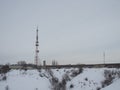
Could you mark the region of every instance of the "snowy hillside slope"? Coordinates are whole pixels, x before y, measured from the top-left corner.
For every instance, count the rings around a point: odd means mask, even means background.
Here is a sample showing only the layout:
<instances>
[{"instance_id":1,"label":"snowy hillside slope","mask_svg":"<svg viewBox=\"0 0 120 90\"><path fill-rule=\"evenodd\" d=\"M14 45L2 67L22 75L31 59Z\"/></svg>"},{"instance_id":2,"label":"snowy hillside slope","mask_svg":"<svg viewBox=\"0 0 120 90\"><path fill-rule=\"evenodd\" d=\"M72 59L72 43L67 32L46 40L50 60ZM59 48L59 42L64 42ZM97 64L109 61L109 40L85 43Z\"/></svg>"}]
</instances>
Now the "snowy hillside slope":
<instances>
[{"instance_id":1,"label":"snowy hillside slope","mask_svg":"<svg viewBox=\"0 0 120 90\"><path fill-rule=\"evenodd\" d=\"M116 69L112 68L114 69L102 68L95 69L91 68L93 69L86 68L88 69L84 69L84 72L80 74L75 77L70 81L67 83L67 90L89 90L87 89L92 90L99 90L105 87L107 87L107 85L112 84L112 83L116 82L117 79L120 78L120 70L118 69ZM109 75L109 74L112 75L109 79L108 77L109 81L108 79L109 82L105 82L106 80L107 75ZM105 73L107 70L108 72L108 74L106 74ZM110 90L108 89L106 88L106 90ZM111 79L111 83L110 82L110 81ZM120 84L119 81L118 83ZM119 87L120 89L120 86L118 86ZM112 80L111 78L112 76ZM105 83L103 83L104 81Z\"/></svg>"},{"instance_id":2,"label":"snowy hillside slope","mask_svg":"<svg viewBox=\"0 0 120 90\"><path fill-rule=\"evenodd\" d=\"M18 70L12 70L8 73L7 74L7 80L5 81L0 81L0 90L6 90L4 89L8 87L9 89L10 90L39 90L37 89L42 90L50 90L50 84L48 79L44 77L40 77L39 74L40 73L36 70L30 70L26 71L20 70L22 71Z\"/></svg>"},{"instance_id":3,"label":"snowy hillside slope","mask_svg":"<svg viewBox=\"0 0 120 90\"><path fill-rule=\"evenodd\" d=\"M2 79L4 75L2 74L0 74L0 90L120 90L120 69L112 68L86 68L82 69L78 68L72 68L68 69L62 68L64 69L51 69L33 70L26 70L28 71L22 70L10 70L6 75L6 80L2 80Z\"/></svg>"},{"instance_id":4,"label":"snowy hillside slope","mask_svg":"<svg viewBox=\"0 0 120 90\"><path fill-rule=\"evenodd\" d=\"M100 90L120 90L120 79L117 80L113 83L110 85Z\"/></svg>"},{"instance_id":5,"label":"snowy hillside slope","mask_svg":"<svg viewBox=\"0 0 120 90\"><path fill-rule=\"evenodd\" d=\"M103 73L103 69L84 69L84 73L79 74L79 75L74 78L69 82L67 84L67 89L70 90L68 89L73 90L80 90L78 89L83 90L88 90L89 87L89 90L96 90L97 87L101 87L101 83L104 79ZM73 88L69 86L72 85L73 85Z\"/></svg>"}]
</instances>

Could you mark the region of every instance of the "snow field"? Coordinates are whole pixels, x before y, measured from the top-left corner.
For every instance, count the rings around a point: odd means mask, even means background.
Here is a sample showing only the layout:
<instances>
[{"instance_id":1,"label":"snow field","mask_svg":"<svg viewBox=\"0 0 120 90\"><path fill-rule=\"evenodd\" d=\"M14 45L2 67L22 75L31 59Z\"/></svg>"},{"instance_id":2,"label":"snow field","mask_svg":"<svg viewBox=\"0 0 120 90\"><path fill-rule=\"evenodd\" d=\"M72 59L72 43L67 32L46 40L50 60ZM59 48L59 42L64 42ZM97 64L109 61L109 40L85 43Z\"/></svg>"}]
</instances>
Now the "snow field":
<instances>
[{"instance_id":1,"label":"snow field","mask_svg":"<svg viewBox=\"0 0 120 90\"><path fill-rule=\"evenodd\" d=\"M78 68L72 68L68 69L62 68L64 69L51 69L51 71L54 77L56 77L58 80L58 82L62 82L62 81L66 73L70 79L71 80L66 80L66 90L98 90L99 87L102 90L120 90L120 81L119 77L115 76L117 77L113 80L113 83L108 86L105 87L105 88L101 88L102 87L102 85L101 83L105 80L104 73L105 70L111 70L109 71L115 70L119 72L120 72L120 69L112 68L84 68L82 72L77 74L75 75L77 76L72 76L73 72L77 72L78 70ZM52 85L50 81L51 80L51 76L49 72L48 72L49 70L42 69L41 71L35 70L26 70L28 71L20 70L11 70L6 74L7 78L7 80L0 80L0 90L32 90L52 90ZM1 79L1 74L0 77Z\"/></svg>"}]
</instances>

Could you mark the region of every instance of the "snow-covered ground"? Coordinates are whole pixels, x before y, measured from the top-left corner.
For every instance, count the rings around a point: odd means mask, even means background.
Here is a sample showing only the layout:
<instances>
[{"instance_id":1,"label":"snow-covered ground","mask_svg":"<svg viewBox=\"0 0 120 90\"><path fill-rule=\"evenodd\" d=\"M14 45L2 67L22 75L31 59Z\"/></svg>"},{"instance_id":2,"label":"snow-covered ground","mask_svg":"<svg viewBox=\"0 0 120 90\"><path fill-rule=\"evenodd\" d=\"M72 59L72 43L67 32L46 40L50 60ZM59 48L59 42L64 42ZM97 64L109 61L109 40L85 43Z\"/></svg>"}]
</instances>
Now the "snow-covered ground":
<instances>
[{"instance_id":1,"label":"snow-covered ground","mask_svg":"<svg viewBox=\"0 0 120 90\"><path fill-rule=\"evenodd\" d=\"M120 79L117 80L113 83L110 85L100 90L120 90Z\"/></svg>"},{"instance_id":2,"label":"snow-covered ground","mask_svg":"<svg viewBox=\"0 0 120 90\"><path fill-rule=\"evenodd\" d=\"M2 80L2 77L5 75L0 74L0 90L56 90L58 89L52 88L56 85L62 87L60 86L64 86L61 84L64 84L66 90L120 90L120 69L110 68L84 68L82 72L81 70L80 73L78 68L72 68L68 69L62 68L64 69L48 69L46 70L42 69L41 71L35 70L26 70L28 71L20 70L10 70L6 75L7 79L6 80ZM104 75L105 70L110 71L115 71L115 73L111 75L112 79L112 83L109 84L103 87L103 83L106 79L105 74ZM59 90L63 90L65 89L61 89ZM66 82L63 82L64 81ZM55 84L56 83L58 84Z\"/></svg>"},{"instance_id":3,"label":"snow-covered ground","mask_svg":"<svg viewBox=\"0 0 120 90\"><path fill-rule=\"evenodd\" d=\"M50 90L50 83L48 79L44 77L40 77L39 74L40 73L36 70L31 70L25 71L21 70L23 71L17 70L12 70L8 73L7 74L7 80L3 81L0 81L0 90L6 90L4 89L8 87L9 89L10 90Z\"/></svg>"}]
</instances>

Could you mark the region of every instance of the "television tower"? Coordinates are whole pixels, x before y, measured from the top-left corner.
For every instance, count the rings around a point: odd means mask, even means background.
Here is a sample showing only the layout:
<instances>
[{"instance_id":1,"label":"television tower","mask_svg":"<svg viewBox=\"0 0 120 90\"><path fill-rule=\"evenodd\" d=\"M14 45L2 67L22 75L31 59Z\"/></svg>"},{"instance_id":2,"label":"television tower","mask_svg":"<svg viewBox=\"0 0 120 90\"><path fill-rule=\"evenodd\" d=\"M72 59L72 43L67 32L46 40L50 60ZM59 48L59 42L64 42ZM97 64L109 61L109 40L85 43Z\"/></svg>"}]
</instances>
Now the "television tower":
<instances>
[{"instance_id":1,"label":"television tower","mask_svg":"<svg viewBox=\"0 0 120 90\"><path fill-rule=\"evenodd\" d=\"M38 56L39 50L38 49L39 45L38 38L38 28L37 26L36 33L36 40L35 47L36 45L35 56L35 65L38 66L39 57Z\"/></svg>"}]
</instances>

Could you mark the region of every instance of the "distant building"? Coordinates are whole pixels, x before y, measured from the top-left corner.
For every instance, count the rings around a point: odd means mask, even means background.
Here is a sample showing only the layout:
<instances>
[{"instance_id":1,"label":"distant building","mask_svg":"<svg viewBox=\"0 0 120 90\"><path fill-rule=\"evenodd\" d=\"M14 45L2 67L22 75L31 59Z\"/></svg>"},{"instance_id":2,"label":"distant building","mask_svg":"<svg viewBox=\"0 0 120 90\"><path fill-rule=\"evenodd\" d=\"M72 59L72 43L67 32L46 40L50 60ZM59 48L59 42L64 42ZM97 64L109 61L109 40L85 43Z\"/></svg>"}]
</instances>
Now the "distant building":
<instances>
[{"instance_id":1,"label":"distant building","mask_svg":"<svg viewBox=\"0 0 120 90\"><path fill-rule=\"evenodd\" d=\"M24 61L18 61L17 64L20 65L25 65L27 63Z\"/></svg>"},{"instance_id":2,"label":"distant building","mask_svg":"<svg viewBox=\"0 0 120 90\"><path fill-rule=\"evenodd\" d=\"M44 59L43 64L43 66L46 66L46 61Z\"/></svg>"},{"instance_id":3,"label":"distant building","mask_svg":"<svg viewBox=\"0 0 120 90\"><path fill-rule=\"evenodd\" d=\"M52 64L54 66L58 65L58 63L55 59L54 61L53 59Z\"/></svg>"}]
</instances>

